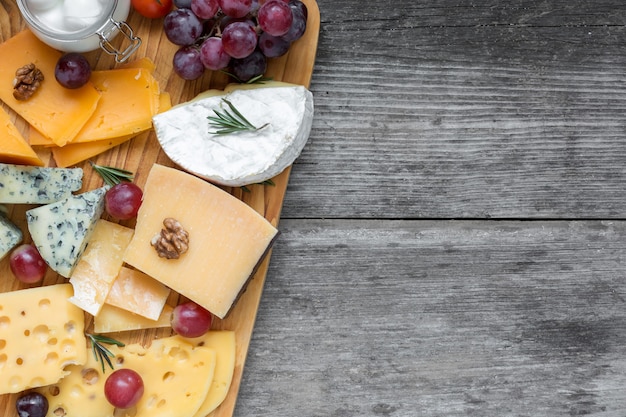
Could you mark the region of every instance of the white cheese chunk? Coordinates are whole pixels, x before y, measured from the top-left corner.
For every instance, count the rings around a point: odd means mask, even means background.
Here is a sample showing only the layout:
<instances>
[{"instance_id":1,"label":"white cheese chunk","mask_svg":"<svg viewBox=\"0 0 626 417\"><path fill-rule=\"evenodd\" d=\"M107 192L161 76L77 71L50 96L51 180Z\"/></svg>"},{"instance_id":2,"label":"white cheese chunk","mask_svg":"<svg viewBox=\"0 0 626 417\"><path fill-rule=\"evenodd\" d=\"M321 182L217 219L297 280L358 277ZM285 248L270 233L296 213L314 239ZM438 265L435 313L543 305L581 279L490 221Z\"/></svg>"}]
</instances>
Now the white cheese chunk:
<instances>
[{"instance_id":1,"label":"white cheese chunk","mask_svg":"<svg viewBox=\"0 0 626 417\"><path fill-rule=\"evenodd\" d=\"M300 154L308 139L313 119L313 95L303 86L267 83L259 85L259 88L232 89L220 95L213 93L201 95L192 101L184 103L153 117L153 123L157 137L165 153L184 170L210 181L227 186L239 186L262 182L277 175L294 162ZM223 98L231 102L238 111L255 127L265 126L258 130L238 132L220 135L213 133L218 129L210 124L208 118L216 115L214 111L230 110Z\"/></svg>"},{"instance_id":2,"label":"white cheese chunk","mask_svg":"<svg viewBox=\"0 0 626 417\"><path fill-rule=\"evenodd\" d=\"M23 235L19 227L6 218L4 215L0 214L0 259L4 258L8 253L22 241Z\"/></svg>"},{"instance_id":3,"label":"white cheese chunk","mask_svg":"<svg viewBox=\"0 0 626 417\"><path fill-rule=\"evenodd\" d=\"M46 263L55 271L66 278L70 277L75 266L83 253L97 221L102 215L104 208L104 197L108 187L102 187L95 190L72 196L58 202L37 207L26 212L28 228L33 241Z\"/></svg>"},{"instance_id":4,"label":"white cheese chunk","mask_svg":"<svg viewBox=\"0 0 626 417\"><path fill-rule=\"evenodd\" d=\"M49 204L68 197L71 193L80 189L82 185L83 172L82 168L65 168L29 166L0 163L0 203L25 204Z\"/></svg>"}]
</instances>

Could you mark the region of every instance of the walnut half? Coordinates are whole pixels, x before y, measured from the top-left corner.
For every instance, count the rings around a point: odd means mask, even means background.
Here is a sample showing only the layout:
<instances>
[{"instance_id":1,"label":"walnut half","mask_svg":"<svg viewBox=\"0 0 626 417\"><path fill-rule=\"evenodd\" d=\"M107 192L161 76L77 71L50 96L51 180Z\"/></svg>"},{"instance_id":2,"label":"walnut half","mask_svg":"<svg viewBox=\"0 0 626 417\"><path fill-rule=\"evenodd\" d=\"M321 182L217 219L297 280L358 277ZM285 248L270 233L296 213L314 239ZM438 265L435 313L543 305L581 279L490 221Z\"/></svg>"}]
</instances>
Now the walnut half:
<instances>
[{"instance_id":1,"label":"walnut half","mask_svg":"<svg viewBox=\"0 0 626 417\"><path fill-rule=\"evenodd\" d=\"M159 257L170 259L177 259L188 250L189 242L189 234L176 219L171 218L167 218L163 220L164 229L161 230L159 234L155 235L151 241L151 245L155 248Z\"/></svg>"},{"instance_id":2,"label":"walnut half","mask_svg":"<svg viewBox=\"0 0 626 417\"><path fill-rule=\"evenodd\" d=\"M32 63L22 66L16 70L13 82L13 89L14 87L13 96L18 100L28 100L36 91L40 87L41 83L44 79L43 73Z\"/></svg>"}]
</instances>

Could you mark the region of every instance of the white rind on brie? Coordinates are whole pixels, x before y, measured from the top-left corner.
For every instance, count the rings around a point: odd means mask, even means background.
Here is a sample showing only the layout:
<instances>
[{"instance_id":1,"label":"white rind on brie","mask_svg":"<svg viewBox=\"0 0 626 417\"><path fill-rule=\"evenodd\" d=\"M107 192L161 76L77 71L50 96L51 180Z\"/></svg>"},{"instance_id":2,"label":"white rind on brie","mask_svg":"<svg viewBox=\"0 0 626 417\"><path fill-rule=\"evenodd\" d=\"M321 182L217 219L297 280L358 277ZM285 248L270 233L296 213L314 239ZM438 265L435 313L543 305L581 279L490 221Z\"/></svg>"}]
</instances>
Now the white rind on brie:
<instances>
[{"instance_id":1,"label":"white rind on brie","mask_svg":"<svg viewBox=\"0 0 626 417\"><path fill-rule=\"evenodd\" d=\"M265 181L277 175L293 163L300 154L308 139L313 119L313 96L305 87L281 83L260 84L258 88L231 89L217 95L212 91L153 117L154 128L161 146L170 159L185 170L209 181L228 186L241 186ZM214 110L222 111L228 107L223 101L224 97L231 102L242 115L256 127L267 126L255 131L244 131L222 135L212 133L217 129L209 123L208 117L215 116Z\"/></svg>"}]
</instances>

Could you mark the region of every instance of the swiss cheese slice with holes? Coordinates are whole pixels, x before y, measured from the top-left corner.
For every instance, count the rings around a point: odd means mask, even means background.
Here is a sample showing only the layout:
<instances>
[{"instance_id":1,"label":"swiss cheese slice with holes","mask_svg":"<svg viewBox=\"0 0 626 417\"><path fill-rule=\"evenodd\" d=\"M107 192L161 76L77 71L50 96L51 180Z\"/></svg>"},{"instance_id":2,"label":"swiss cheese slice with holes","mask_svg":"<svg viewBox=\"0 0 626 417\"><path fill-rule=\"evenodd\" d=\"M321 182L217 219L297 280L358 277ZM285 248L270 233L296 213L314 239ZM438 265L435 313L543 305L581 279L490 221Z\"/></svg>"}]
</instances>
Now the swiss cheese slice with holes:
<instances>
[{"instance_id":1,"label":"swiss cheese slice with holes","mask_svg":"<svg viewBox=\"0 0 626 417\"><path fill-rule=\"evenodd\" d=\"M72 364L84 364L88 358L84 333L84 315L82 310L66 301L72 294L71 284L58 284L9 292L0 294L0 394L13 393L54 383L70 372L65 368Z\"/></svg>"},{"instance_id":2,"label":"swiss cheese slice with holes","mask_svg":"<svg viewBox=\"0 0 626 417\"><path fill-rule=\"evenodd\" d=\"M202 405L193 417L205 417L215 410L225 399L229 391L231 385L234 372L236 357L236 337L234 331L224 330L212 330L197 338L186 339L191 343L197 346L203 346L215 350L216 354L216 366L211 387Z\"/></svg>"},{"instance_id":3,"label":"swiss cheese slice with holes","mask_svg":"<svg viewBox=\"0 0 626 417\"><path fill-rule=\"evenodd\" d=\"M216 351L206 347L192 345L177 337L169 337L155 340L147 348L137 344L130 344L120 348L116 346L106 346L116 356L111 359L115 369L128 368L138 372L144 382L144 393L135 407L127 410L115 409L104 397L104 386L106 379L113 371L107 365L103 373L101 362L96 362L92 354L85 366L71 366L71 373L56 384L38 389L49 400L49 416L114 417L189 417L194 415L200 407L206 397L212 382L216 361Z\"/></svg>"}]
</instances>

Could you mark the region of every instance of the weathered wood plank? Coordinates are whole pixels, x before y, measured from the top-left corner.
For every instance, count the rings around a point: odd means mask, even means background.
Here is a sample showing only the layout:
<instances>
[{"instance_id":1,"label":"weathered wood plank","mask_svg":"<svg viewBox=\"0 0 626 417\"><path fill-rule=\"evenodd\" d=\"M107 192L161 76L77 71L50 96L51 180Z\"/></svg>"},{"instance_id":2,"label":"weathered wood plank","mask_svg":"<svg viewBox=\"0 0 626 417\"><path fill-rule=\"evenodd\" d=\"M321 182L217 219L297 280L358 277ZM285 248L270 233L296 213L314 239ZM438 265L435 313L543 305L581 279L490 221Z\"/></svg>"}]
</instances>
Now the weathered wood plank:
<instances>
[{"instance_id":1,"label":"weathered wood plank","mask_svg":"<svg viewBox=\"0 0 626 417\"><path fill-rule=\"evenodd\" d=\"M310 416L514 416L553 417L578 415L623 416L626 409L626 307L626 257L626 222L594 221L516 222L470 221L347 221L282 219L282 234L274 251L235 415Z\"/></svg>"},{"instance_id":2,"label":"weathered wood plank","mask_svg":"<svg viewBox=\"0 0 626 417\"><path fill-rule=\"evenodd\" d=\"M461 218L621 218L625 216L626 145L625 130L626 88L624 81L626 28L624 4L613 1L597 3L579 1L554 5L547 2L518 2L514 5L491 1L476 5L472 2L396 2L391 9L385 4L321 1L322 31L312 86L316 101L316 117L310 141L294 167L284 206L284 216L315 218Z\"/></svg>"}]
</instances>

